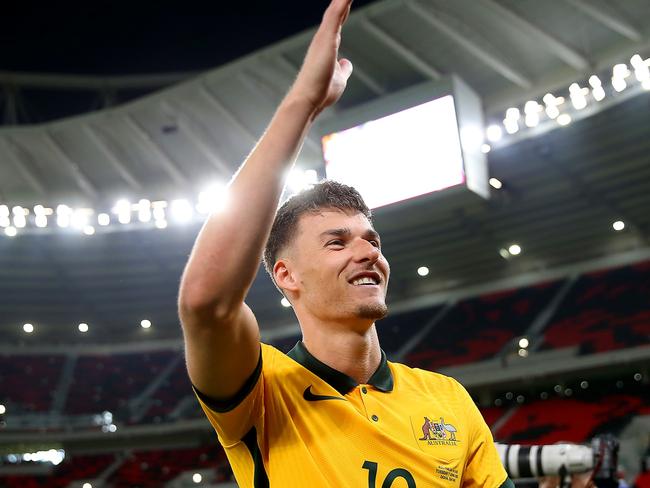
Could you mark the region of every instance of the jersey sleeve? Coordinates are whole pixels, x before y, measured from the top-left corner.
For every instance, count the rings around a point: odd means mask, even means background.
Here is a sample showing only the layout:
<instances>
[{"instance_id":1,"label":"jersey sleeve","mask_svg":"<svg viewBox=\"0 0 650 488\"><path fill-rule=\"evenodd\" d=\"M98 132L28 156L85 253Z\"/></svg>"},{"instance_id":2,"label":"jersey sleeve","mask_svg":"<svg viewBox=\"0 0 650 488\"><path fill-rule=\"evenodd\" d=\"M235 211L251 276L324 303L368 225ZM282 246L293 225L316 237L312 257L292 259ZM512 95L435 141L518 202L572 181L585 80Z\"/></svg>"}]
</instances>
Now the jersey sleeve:
<instances>
[{"instance_id":1,"label":"jersey sleeve","mask_svg":"<svg viewBox=\"0 0 650 488\"><path fill-rule=\"evenodd\" d=\"M497 488L502 486L508 479L507 475L499 456L490 430L472 399L462 385L458 384L465 399L465 413L470 434L466 462L461 486L465 488L474 487Z\"/></svg>"},{"instance_id":2,"label":"jersey sleeve","mask_svg":"<svg viewBox=\"0 0 650 488\"><path fill-rule=\"evenodd\" d=\"M217 434L220 442L226 448L230 447L242 440L252 427L256 426L259 431L260 422L264 414L264 367L263 352L261 348L258 362L254 371L239 391L231 398L224 400L218 400L201 393L195 386L193 389L200 405Z\"/></svg>"}]
</instances>

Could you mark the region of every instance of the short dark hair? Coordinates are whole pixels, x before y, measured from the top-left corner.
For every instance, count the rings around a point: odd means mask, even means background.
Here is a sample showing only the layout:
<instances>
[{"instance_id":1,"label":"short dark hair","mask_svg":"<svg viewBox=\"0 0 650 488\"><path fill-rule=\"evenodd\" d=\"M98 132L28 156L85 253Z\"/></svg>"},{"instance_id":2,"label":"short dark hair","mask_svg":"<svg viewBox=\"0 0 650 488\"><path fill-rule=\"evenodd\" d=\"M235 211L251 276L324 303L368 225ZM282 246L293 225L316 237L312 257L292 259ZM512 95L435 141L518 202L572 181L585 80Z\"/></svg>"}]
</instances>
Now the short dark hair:
<instances>
[{"instance_id":1,"label":"short dark hair","mask_svg":"<svg viewBox=\"0 0 650 488\"><path fill-rule=\"evenodd\" d=\"M372 223L372 213L357 190L350 186L332 180L324 180L310 188L302 191L290 198L278 208L264 252L263 259L265 268L277 288L282 292L276 282L273 275L273 268L276 261L278 252L288 244L295 236L300 216L307 213L318 213L321 209L333 208L348 212L352 211L362 213Z\"/></svg>"}]
</instances>

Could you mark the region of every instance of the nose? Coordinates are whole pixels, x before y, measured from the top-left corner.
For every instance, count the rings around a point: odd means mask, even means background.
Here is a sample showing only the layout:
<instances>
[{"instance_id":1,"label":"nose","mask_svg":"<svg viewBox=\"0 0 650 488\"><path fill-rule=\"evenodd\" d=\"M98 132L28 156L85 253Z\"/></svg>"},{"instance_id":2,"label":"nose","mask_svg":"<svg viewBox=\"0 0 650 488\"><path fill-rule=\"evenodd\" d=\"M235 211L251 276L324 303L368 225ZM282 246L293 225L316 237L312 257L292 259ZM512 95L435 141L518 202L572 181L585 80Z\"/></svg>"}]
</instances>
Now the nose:
<instances>
[{"instance_id":1,"label":"nose","mask_svg":"<svg viewBox=\"0 0 650 488\"><path fill-rule=\"evenodd\" d=\"M365 239L358 239L355 244L354 251L354 256L355 260L360 262L369 261L373 263L377 261L381 254L379 248L374 245L370 242Z\"/></svg>"}]
</instances>

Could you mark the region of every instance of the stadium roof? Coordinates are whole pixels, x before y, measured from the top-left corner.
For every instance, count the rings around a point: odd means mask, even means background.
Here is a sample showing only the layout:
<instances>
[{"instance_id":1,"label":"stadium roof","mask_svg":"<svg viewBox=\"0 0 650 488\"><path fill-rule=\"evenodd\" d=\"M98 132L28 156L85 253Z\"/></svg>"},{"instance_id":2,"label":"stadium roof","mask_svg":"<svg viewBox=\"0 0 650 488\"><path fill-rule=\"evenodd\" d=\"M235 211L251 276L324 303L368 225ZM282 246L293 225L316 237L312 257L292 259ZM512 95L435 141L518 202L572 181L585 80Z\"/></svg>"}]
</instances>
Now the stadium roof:
<instances>
[{"instance_id":1,"label":"stadium roof","mask_svg":"<svg viewBox=\"0 0 650 488\"><path fill-rule=\"evenodd\" d=\"M418 205L401 210L399 217L377 221L392 268L390 299L395 302L424 294L646 247L650 223L650 141L650 94L639 90L604 104L592 116L551 131L530 131L494 148L489 154L490 172L505 185L490 201L474 201L461 207ZM179 84L126 104L44 124L0 127L0 203L32 207L37 204L110 208L118 197L168 199L197 192L207 181L229 179L255 142L296 73L312 32L306 31L203 74L136 75L113 77L0 73L0 85L29 90L48 88L97 92L157 88L190 77ZM503 0L455 1L383 0L355 10L346 27L342 52L354 62L356 72L340 104L325 117L425 81L456 73L478 92L483 100L489 121L502 121L506 109L551 92L568 96L567 86L576 81L584 86L591 74L611 73L612 65L628 62L633 53L648 57L650 26L639 19L650 18L650 5L642 0L618 2L572 0L549 2ZM20 340L24 321L42 325L33 340L78 340L77 323L92 322L104 331L87 337L99 340L127 339L144 331L130 332L144 317L163 325L167 335L177 335L175 297L179 276L198 227L192 226L160 230L101 233L89 238L71 234L23 235L15 239L0 237L0 329L10 341ZM264 327L290 322L292 313L278 306L279 296L266 277L258 277L249 298ZM320 167L319 143L312 134L299 161L304 169ZM523 249L522 255L505 259L498 252L517 242ZM627 228L618 234L610 227L615 220L625 221ZM432 272L423 280L414 270L425 264Z\"/></svg>"}]
</instances>

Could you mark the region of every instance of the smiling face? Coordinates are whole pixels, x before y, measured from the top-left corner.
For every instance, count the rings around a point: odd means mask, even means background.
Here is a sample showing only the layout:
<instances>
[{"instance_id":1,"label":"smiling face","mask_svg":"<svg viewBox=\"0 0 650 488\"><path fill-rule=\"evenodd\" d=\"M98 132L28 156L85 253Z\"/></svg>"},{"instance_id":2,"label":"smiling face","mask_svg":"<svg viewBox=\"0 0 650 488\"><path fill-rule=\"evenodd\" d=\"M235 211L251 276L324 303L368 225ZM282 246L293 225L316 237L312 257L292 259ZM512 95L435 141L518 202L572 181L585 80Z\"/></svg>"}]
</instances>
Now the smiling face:
<instances>
[{"instance_id":1,"label":"smiling face","mask_svg":"<svg viewBox=\"0 0 650 488\"><path fill-rule=\"evenodd\" d=\"M388 262L381 252L380 238L364 214L353 212L348 213L337 209L324 209L316 213L306 213L300 217L297 234L290 246L283 252L274 267L276 281L288 295L299 318L305 314L321 321L339 323L343 326L365 329L388 314L385 300L390 271Z\"/></svg>"}]
</instances>

